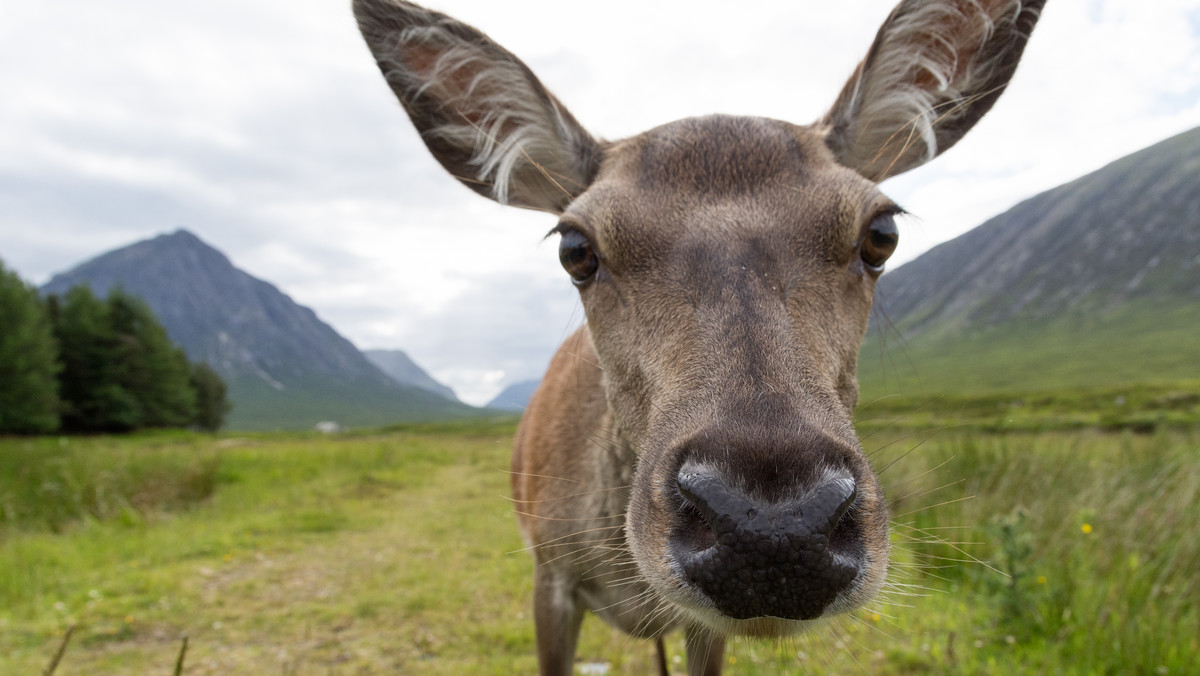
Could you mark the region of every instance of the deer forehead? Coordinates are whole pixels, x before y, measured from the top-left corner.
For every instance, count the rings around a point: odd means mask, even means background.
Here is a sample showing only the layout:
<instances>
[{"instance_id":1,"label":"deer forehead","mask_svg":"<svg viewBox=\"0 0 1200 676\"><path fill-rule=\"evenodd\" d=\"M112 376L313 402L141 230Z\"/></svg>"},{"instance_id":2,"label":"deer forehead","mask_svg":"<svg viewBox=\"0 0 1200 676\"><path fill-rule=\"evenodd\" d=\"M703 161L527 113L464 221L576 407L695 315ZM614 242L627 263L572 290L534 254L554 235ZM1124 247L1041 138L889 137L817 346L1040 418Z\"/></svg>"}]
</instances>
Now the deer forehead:
<instances>
[{"instance_id":1,"label":"deer forehead","mask_svg":"<svg viewBox=\"0 0 1200 676\"><path fill-rule=\"evenodd\" d=\"M818 131L772 119L716 115L675 121L609 146L594 184L567 209L562 220L588 233L616 273L626 268L661 265L670 252L684 250L694 259L697 251L710 250L716 259L729 260L737 250L774 251L780 258L800 265L809 261L847 262L864 223L875 213L890 204L873 183L837 163Z\"/></svg>"}]
</instances>

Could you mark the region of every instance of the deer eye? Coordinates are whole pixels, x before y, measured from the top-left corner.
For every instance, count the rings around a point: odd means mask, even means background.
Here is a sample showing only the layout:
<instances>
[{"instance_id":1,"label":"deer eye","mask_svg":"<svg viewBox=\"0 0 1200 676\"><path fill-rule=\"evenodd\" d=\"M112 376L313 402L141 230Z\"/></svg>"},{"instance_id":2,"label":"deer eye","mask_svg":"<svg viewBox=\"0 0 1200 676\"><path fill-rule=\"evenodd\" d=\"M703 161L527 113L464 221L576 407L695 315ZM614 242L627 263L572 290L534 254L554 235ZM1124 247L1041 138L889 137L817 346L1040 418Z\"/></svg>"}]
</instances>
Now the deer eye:
<instances>
[{"instance_id":1,"label":"deer eye","mask_svg":"<svg viewBox=\"0 0 1200 676\"><path fill-rule=\"evenodd\" d=\"M599 266L599 259L589 240L580 231L570 228L563 228L559 231L561 236L559 250L560 263L570 276L575 284L580 285L587 283L595 274Z\"/></svg>"},{"instance_id":2,"label":"deer eye","mask_svg":"<svg viewBox=\"0 0 1200 676\"><path fill-rule=\"evenodd\" d=\"M885 263L895 250L898 243L899 234L895 221L895 213L885 212L875 217L869 226L860 244L860 256L867 269L877 273L882 271Z\"/></svg>"}]
</instances>

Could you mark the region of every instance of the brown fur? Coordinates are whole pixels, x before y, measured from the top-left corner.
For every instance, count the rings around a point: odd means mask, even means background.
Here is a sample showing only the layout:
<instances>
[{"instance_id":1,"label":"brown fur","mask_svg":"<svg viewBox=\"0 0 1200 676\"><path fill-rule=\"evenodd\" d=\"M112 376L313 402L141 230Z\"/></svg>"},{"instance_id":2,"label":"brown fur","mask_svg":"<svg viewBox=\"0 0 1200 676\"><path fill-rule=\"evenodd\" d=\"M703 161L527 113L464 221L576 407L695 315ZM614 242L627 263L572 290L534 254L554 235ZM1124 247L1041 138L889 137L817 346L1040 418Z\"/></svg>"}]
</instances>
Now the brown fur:
<instances>
[{"instance_id":1,"label":"brown fur","mask_svg":"<svg viewBox=\"0 0 1200 676\"><path fill-rule=\"evenodd\" d=\"M536 561L534 606L541 674L570 674L580 622L586 609L634 636L654 639L677 627L686 628L689 674L718 674L726 634L777 636L801 630L814 618L848 611L873 598L887 575L887 513L880 488L850 423L857 400L856 362L880 268L863 244L877 221L899 210L876 188L877 181L918 165L950 147L989 109L1010 78L1044 0L905 0L893 13L829 114L812 127L759 118L716 116L680 120L618 142L596 142L517 59L466 24L400 0L356 0L355 14L381 69L434 155L463 183L496 199L560 214L558 230L585 244L587 265L567 267L575 275L588 323L563 343L525 414L513 448L512 485L520 527ZM817 597L790 605L757 605L729 596L722 569L695 568L695 561L734 561L739 548L715 542L719 531L774 547L781 537L810 538L853 572L828 584L822 573L784 587L755 588ZM786 569L764 560L751 569L774 576ZM744 516L714 509L725 504L752 506ZM760 534L756 520L760 506L774 524ZM806 519L829 526L810 535ZM784 608L785 618L760 609Z\"/></svg>"}]
</instances>

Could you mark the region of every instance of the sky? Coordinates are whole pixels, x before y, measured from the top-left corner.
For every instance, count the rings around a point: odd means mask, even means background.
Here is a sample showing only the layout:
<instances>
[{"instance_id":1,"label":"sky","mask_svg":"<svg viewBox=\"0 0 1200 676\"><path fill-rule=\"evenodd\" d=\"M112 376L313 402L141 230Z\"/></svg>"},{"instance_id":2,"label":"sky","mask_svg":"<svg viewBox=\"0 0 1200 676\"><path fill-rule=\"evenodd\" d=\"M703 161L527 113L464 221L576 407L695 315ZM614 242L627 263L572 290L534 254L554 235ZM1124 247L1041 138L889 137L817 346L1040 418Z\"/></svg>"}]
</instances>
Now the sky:
<instances>
[{"instance_id":1,"label":"sky","mask_svg":"<svg viewBox=\"0 0 1200 676\"><path fill-rule=\"evenodd\" d=\"M3 4L0 12L0 261L35 284L105 251L183 227L228 255L241 269L276 285L362 348L402 349L469 403L483 403L508 383L539 377L557 344L584 319L574 289L558 264L551 215L504 207L477 196L446 175L427 152L377 71L344 0L211 0L199 4L153 0L63 1ZM807 124L821 116L867 48L893 0L744 0L732 7L700 0L613 0L589 4L546 0L439 0L429 5L478 27L524 60L595 136L617 139L678 118L713 113L758 115ZM906 221L893 267L1030 197L1164 138L1200 125L1200 0L1050 0L1012 84L993 110L960 144L932 163L884 183L883 191L917 217Z\"/></svg>"}]
</instances>

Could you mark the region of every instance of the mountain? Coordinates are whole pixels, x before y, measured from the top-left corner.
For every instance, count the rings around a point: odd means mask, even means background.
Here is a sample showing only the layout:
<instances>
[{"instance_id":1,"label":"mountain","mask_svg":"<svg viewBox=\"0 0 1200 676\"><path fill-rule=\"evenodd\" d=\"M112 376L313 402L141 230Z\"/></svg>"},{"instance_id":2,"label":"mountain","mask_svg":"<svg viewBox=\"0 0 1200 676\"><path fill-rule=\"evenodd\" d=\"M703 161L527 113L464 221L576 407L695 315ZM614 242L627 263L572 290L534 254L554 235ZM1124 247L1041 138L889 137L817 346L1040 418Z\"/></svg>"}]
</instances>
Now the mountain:
<instances>
[{"instance_id":1,"label":"mountain","mask_svg":"<svg viewBox=\"0 0 1200 676\"><path fill-rule=\"evenodd\" d=\"M540 384L540 380L531 380L514 383L509 385L486 405L489 408L514 411L523 411L526 407L534 392Z\"/></svg>"},{"instance_id":2,"label":"mountain","mask_svg":"<svg viewBox=\"0 0 1200 676\"><path fill-rule=\"evenodd\" d=\"M377 350L363 350L364 355L381 370L397 382L417 387L436 394L452 401L458 401L457 396L451 388L439 382L433 378L417 364L402 350Z\"/></svg>"},{"instance_id":3,"label":"mountain","mask_svg":"<svg viewBox=\"0 0 1200 676\"><path fill-rule=\"evenodd\" d=\"M969 232L882 276L876 289L876 315L859 363L863 390L874 395L896 390L973 391L1091 385L1200 377L1200 165L1200 129L1194 129L1137 152L1081 178L1028 199Z\"/></svg>"},{"instance_id":4,"label":"mountain","mask_svg":"<svg viewBox=\"0 0 1200 676\"><path fill-rule=\"evenodd\" d=\"M234 267L226 256L182 229L103 254L51 279L42 289L43 293L62 293L76 284L86 283L101 297L114 285L143 298L156 313L171 339L185 350L191 360L208 362L227 382L233 406L226 426L234 429L309 428L321 420L334 420L344 426L374 425L406 420L453 417L477 414L478 410L419 388L394 382L310 309L297 304L273 286Z\"/></svg>"}]
</instances>

